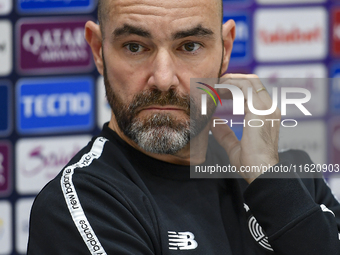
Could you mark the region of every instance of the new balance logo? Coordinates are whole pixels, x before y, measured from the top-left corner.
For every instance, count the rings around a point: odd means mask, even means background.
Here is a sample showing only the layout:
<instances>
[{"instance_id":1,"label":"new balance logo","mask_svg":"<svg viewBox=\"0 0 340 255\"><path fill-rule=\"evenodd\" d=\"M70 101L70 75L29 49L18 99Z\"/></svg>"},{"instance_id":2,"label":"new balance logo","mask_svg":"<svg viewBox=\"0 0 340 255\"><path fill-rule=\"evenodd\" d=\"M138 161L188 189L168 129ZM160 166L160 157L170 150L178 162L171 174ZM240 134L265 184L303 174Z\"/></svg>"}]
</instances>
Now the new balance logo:
<instances>
[{"instance_id":1,"label":"new balance logo","mask_svg":"<svg viewBox=\"0 0 340 255\"><path fill-rule=\"evenodd\" d=\"M194 239L195 237L193 233L189 232L180 232L168 231L169 245L169 249L172 250L192 250L197 248L198 244Z\"/></svg>"}]
</instances>

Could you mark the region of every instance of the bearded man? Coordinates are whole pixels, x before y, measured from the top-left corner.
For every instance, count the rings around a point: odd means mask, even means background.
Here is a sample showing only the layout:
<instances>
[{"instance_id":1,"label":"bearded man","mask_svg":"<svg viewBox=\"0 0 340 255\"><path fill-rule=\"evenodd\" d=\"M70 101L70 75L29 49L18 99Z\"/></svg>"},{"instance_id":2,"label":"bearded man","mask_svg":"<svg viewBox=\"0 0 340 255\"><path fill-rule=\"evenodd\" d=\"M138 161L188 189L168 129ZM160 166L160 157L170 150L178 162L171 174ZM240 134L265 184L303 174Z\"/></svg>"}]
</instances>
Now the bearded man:
<instances>
[{"instance_id":1,"label":"bearded man","mask_svg":"<svg viewBox=\"0 0 340 255\"><path fill-rule=\"evenodd\" d=\"M262 173L241 173L242 179L190 179L190 165L201 165L208 161L219 162L228 158L228 162L237 169L246 166L273 166L310 164L312 160L302 151L290 151L279 155L278 146L279 124L268 122L261 128L244 127L242 138L240 142L227 125L212 126L210 121L215 107L208 107L207 115L201 115L199 100L190 94L190 78L227 78L229 83L242 90L248 102L248 87L253 90L252 99L255 109L266 110L272 106L272 100L257 77L253 75L226 74L235 36L235 24L232 19L222 25L222 4L220 0L100 0L98 10L99 25L89 21L86 25L86 39L91 47L98 72L104 76L107 98L112 110L112 118L103 128L102 132L74 157L55 179L45 186L35 200L31 214L28 253L33 255L52 254L124 254L128 255L145 254L210 254L262 255L269 254L302 255L340 255L339 231L340 227L340 206L322 178L312 179L302 179L295 173L288 174L288 178L273 178L270 171ZM277 109L269 116L255 116L245 104L245 120L256 119L280 119L280 113ZM210 128L214 136L209 136ZM192 154L191 147L196 148Z\"/></svg>"}]
</instances>

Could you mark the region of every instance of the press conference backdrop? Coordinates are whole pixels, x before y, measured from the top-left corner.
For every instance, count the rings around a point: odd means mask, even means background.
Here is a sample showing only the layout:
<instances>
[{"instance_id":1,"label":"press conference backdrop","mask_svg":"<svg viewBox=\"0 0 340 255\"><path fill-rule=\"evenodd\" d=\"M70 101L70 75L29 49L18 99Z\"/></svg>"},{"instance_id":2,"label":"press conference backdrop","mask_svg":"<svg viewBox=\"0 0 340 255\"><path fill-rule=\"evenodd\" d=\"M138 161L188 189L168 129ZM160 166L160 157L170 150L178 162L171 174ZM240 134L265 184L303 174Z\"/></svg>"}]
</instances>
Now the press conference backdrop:
<instances>
[{"instance_id":1,"label":"press conference backdrop","mask_svg":"<svg viewBox=\"0 0 340 255\"><path fill-rule=\"evenodd\" d=\"M91 136L98 133L103 123L110 119L110 111L104 96L103 80L95 69L90 49L84 38L84 24L88 19L96 20L96 0L0 0L0 254L25 254L27 244L30 207L36 194L49 180L55 176L77 151L87 144ZM261 77L275 79L288 77L305 78L330 78L340 75L340 0L224 0L225 20L234 19L237 25L236 37L230 64L229 72L256 73ZM322 86L312 86L309 81L302 85L311 90L312 95L319 104L317 115L307 119L300 119L296 135L284 140L284 147L300 148L308 151L315 161L322 163L340 163L340 84L329 82ZM324 174L334 192L340 197L340 180L331 173Z\"/></svg>"}]
</instances>

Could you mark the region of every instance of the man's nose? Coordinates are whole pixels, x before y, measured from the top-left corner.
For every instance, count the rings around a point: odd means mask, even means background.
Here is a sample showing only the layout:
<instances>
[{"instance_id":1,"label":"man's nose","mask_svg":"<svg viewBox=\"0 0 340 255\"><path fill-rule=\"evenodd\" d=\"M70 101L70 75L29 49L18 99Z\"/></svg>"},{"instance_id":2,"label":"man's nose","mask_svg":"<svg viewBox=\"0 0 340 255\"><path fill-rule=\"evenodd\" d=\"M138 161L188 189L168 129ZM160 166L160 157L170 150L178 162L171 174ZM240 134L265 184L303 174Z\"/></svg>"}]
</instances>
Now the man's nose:
<instances>
[{"instance_id":1,"label":"man's nose","mask_svg":"<svg viewBox=\"0 0 340 255\"><path fill-rule=\"evenodd\" d=\"M175 62L175 57L169 52L165 49L160 49L157 53L151 66L151 74L148 81L149 86L153 87L157 87L160 91L168 91L169 89L173 89L178 86L179 80L177 74L177 66Z\"/></svg>"}]
</instances>

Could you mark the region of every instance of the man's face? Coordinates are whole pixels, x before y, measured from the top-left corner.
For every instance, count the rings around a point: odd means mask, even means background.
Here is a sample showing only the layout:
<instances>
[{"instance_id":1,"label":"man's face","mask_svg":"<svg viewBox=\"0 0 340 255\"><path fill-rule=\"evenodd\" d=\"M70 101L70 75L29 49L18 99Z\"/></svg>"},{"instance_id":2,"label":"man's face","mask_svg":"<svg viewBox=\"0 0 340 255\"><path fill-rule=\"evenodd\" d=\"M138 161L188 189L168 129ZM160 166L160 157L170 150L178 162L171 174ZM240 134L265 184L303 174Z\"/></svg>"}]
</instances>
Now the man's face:
<instances>
[{"instance_id":1,"label":"man's face","mask_svg":"<svg viewBox=\"0 0 340 255\"><path fill-rule=\"evenodd\" d=\"M110 10L103 28L105 37L103 43L104 77L108 100L113 110L118 126L125 135L137 143L141 148L152 153L175 154L189 142L190 132L195 136L207 125L209 117L200 116L198 103L193 101L190 97L190 78L210 78L219 76L223 51L221 35L221 19L218 1L206 0L190 0L184 1L162 0L115 0L105 4ZM195 116L191 117L197 121L190 123L190 106L192 112L196 112Z\"/></svg>"}]
</instances>

